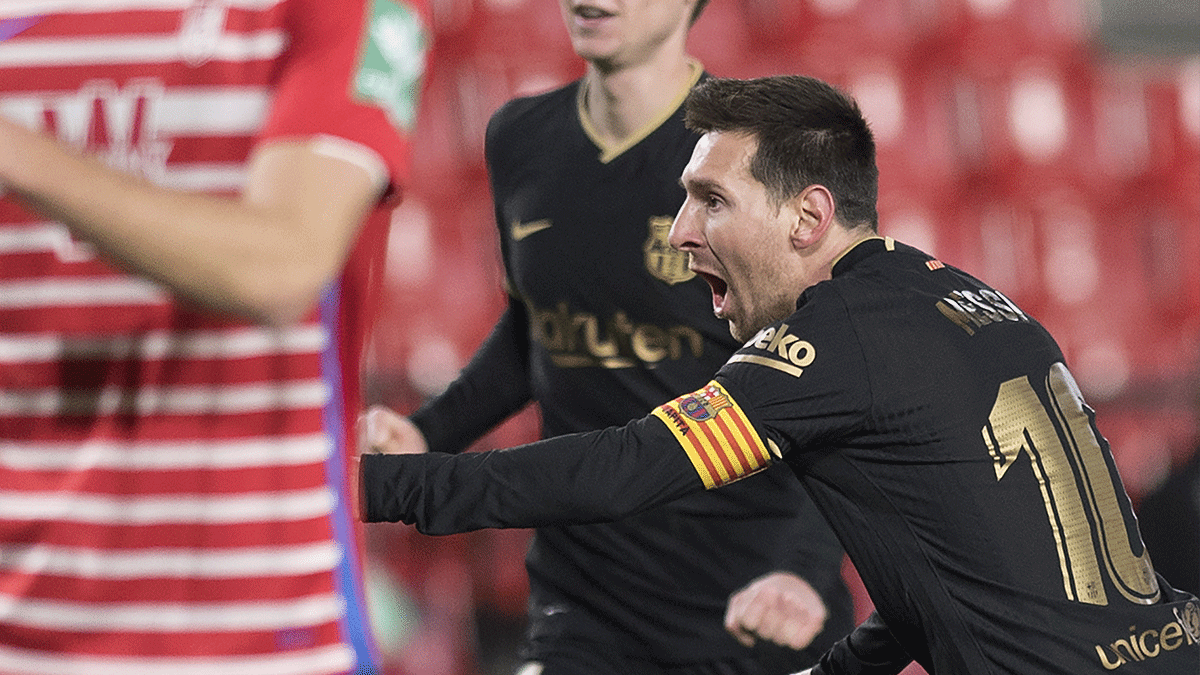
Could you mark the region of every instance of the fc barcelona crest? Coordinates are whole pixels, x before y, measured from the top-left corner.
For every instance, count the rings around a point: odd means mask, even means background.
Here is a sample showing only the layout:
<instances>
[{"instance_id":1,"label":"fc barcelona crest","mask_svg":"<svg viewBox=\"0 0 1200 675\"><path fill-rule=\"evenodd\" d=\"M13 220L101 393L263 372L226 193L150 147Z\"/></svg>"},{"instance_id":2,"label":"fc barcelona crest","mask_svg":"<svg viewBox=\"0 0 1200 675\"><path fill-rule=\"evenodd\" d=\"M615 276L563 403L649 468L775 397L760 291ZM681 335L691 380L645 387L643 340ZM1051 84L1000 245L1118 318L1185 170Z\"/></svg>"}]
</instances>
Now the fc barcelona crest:
<instances>
[{"instance_id":1,"label":"fc barcelona crest","mask_svg":"<svg viewBox=\"0 0 1200 675\"><path fill-rule=\"evenodd\" d=\"M714 418L722 409L732 407L729 399L717 386L709 385L703 390L694 394L679 399L680 410L691 419L702 422Z\"/></svg>"},{"instance_id":2,"label":"fc barcelona crest","mask_svg":"<svg viewBox=\"0 0 1200 675\"><path fill-rule=\"evenodd\" d=\"M673 220L670 216L650 217L648 223L649 235L643 247L646 269L650 274L664 282L672 285L692 279L696 274L688 269L688 255L671 247L668 242L668 236Z\"/></svg>"}]
</instances>

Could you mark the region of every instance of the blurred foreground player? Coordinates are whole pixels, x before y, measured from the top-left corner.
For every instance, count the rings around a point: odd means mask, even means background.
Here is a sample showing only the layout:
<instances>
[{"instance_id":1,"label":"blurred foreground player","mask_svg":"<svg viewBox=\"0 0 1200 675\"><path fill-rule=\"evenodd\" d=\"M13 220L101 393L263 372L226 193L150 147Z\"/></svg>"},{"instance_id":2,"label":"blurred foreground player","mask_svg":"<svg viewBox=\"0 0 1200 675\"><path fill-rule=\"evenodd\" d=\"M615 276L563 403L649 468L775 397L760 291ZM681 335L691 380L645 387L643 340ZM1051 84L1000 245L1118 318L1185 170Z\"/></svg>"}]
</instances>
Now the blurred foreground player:
<instances>
[{"instance_id":1,"label":"blurred foreground player","mask_svg":"<svg viewBox=\"0 0 1200 675\"><path fill-rule=\"evenodd\" d=\"M8 194L0 203L0 671L6 674L219 673L367 674L377 669L362 594L355 523L344 497L349 424L358 413L359 356L390 211L407 170L407 130L424 64L424 24L414 4L399 0L29 1L0 3L0 180Z\"/></svg>"},{"instance_id":2,"label":"blurred foreground player","mask_svg":"<svg viewBox=\"0 0 1200 675\"><path fill-rule=\"evenodd\" d=\"M670 244L690 254L690 268L711 284L713 309L744 344L710 383L623 427L545 440L519 448L471 455L363 455L364 518L408 522L429 533L618 519L707 488L718 488L782 462L792 468L842 540L877 608L878 615L825 655L812 673L897 673L911 658L933 675L1075 675L1106 672L1195 675L1200 656L1200 602L1155 574L1109 452L1052 337L1001 293L924 253L876 234L876 169L872 136L854 101L820 81L795 75L745 81L716 79L698 85L686 103L688 125L703 134L681 178L688 195L671 229Z\"/></svg>"},{"instance_id":3,"label":"blurred foreground player","mask_svg":"<svg viewBox=\"0 0 1200 675\"><path fill-rule=\"evenodd\" d=\"M408 439L408 451L459 452L532 400L539 404L546 437L625 424L674 393L703 386L738 347L722 321L708 313L709 287L687 268L686 255L670 248L665 237L685 194L677 179L699 137L683 125L682 101L704 72L685 50L686 35L707 1L675 0L594 3L562 0L560 4L575 51L588 62L584 78L554 91L509 102L491 118L486 139L486 154L510 295L508 308L460 378L406 421L383 409L370 413L378 432ZM527 635L519 655L529 662L520 673L610 675L642 673L784 675L806 667L853 626L853 607L841 578L842 549L786 467L781 466L725 492L697 495L618 522L537 529L525 561L531 586Z\"/></svg>"}]
</instances>

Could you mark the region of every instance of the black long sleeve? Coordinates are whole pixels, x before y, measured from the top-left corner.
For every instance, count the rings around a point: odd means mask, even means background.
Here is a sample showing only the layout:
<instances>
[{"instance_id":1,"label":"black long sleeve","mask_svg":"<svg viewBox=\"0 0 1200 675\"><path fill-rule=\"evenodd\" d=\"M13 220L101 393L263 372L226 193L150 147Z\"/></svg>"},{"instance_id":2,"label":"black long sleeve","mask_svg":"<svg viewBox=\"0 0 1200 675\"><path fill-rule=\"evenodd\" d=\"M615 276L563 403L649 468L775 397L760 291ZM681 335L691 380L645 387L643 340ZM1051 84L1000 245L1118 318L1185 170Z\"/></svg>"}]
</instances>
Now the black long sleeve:
<instances>
[{"instance_id":1,"label":"black long sleeve","mask_svg":"<svg viewBox=\"0 0 1200 675\"><path fill-rule=\"evenodd\" d=\"M537 527L550 524L607 522L628 517L692 492L701 492L704 486L688 458L673 442L670 433L658 419L649 417L623 427L557 437L510 449L455 455L432 453L420 455L363 455L360 468L365 522L402 522L415 525L422 534L441 535L491 528Z\"/></svg>"},{"instance_id":2,"label":"black long sleeve","mask_svg":"<svg viewBox=\"0 0 1200 675\"><path fill-rule=\"evenodd\" d=\"M526 311L519 301L510 298L509 305L469 363L445 391L424 403L410 418L423 434L431 452L458 453L530 402L532 397L528 371L529 363L528 333Z\"/></svg>"}]
</instances>

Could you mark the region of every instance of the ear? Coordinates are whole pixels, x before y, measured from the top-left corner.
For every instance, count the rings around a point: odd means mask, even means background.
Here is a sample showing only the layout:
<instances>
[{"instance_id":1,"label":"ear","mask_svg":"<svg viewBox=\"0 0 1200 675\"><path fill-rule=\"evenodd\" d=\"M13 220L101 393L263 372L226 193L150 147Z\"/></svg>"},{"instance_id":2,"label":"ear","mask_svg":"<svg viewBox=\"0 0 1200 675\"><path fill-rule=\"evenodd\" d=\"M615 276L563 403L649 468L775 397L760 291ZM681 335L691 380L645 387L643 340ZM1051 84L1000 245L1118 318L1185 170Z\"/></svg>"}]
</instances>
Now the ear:
<instances>
[{"instance_id":1,"label":"ear","mask_svg":"<svg viewBox=\"0 0 1200 675\"><path fill-rule=\"evenodd\" d=\"M835 202L832 193L823 185L814 184L809 186L788 203L795 216L795 221L790 235L795 248L807 248L821 241L834 220Z\"/></svg>"}]
</instances>

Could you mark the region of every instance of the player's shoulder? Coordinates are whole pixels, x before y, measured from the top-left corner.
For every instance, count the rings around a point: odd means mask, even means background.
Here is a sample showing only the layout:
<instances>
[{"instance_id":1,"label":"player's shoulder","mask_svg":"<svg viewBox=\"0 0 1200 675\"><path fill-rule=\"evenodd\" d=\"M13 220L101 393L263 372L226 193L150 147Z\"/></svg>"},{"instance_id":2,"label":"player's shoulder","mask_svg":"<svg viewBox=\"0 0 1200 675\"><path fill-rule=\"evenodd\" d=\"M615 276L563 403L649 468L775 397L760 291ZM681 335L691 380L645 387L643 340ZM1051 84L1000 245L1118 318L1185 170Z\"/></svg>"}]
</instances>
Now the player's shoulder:
<instances>
[{"instance_id":1,"label":"player's shoulder","mask_svg":"<svg viewBox=\"0 0 1200 675\"><path fill-rule=\"evenodd\" d=\"M926 272L947 267L929 253L888 236L873 235L861 240L838 258L834 264L832 274L833 278L869 275L876 275L882 272L902 272L915 268L924 268Z\"/></svg>"},{"instance_id":2,"label":"player's shoulder","mask_svg":"<svg viewBox=\"0 0 1200 675\"><path fill-rule=\"evenodd\" d=\"M488 124L488 135L490 140L502 140L514 134L525 136L536 132L549 130L556 126L556 121L569 119L574 115L579 82L574 81L563 86L542 93L514 98L508 101L492 114Z\"/></svg>"},{"instance_id":3,"label":"player's shoulder","mask_svg":"<svg viewBox=\"0 0 1200 675\"><path fill-rule=\"evenodd\" d=\"M895 240L890 237L874 236L859 242L835 261L830 279L811 287L806 295L829 293L839 295L852 305L858 299L873 305L879 298L890 295L903 296L966 284L983 287L982 283L961 270L920 249Z\"/></svg>"}]
</instances>

